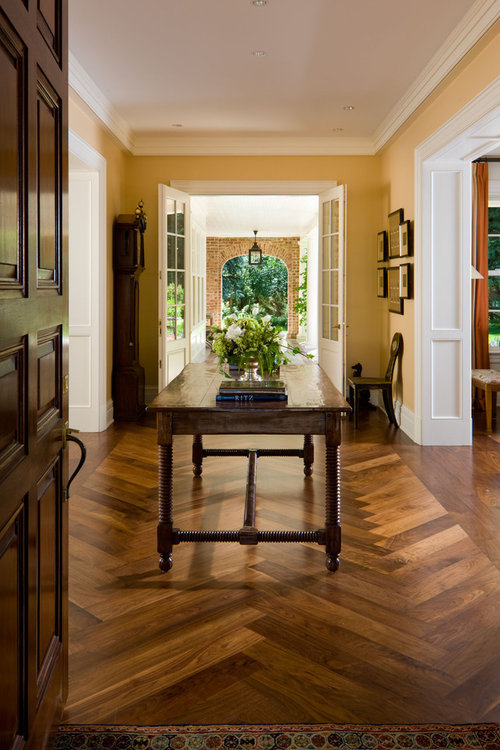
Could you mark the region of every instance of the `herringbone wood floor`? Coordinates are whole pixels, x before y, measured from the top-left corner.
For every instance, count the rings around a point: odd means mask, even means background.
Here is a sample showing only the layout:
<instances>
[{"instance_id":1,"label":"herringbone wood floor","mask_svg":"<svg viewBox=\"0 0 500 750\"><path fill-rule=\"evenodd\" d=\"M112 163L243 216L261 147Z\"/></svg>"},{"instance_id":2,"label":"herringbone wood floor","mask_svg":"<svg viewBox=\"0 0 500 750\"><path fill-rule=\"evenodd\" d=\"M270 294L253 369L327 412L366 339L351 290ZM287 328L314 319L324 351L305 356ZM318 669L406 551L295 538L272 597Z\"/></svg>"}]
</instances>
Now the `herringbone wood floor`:
<instances>
[{"instance_id":1,"label":"herringbone wood floor","mask_svg":"<svg viewBox=\"0 0 500 750\"><path fill-rule=\"evenodd\" d=\"M70 502L70 689L65 722L141 724L259 722L461 722L500 721L500 433L488 436L479 428L472 448L420 448L390 426L379 412L362 415L357 433L345 422L342 447L343 547L339 572L327 573L322 548L311 544L263 544L250 549L234 544L184 544L174 548L174 566L168 574L159 574L155 549L157 457L154 423L148 418L141 425L117 424L101 435L84 435L89 451L88 463L74 486ZM247 466L245 458L205 458L202 479L192 478L190 438L177 437L174 444L174 519L179 528L240 528ZM299 458L260 458L258 464L257 528L318 528L323 524L323 445L317 436L314 477L305 480ZM296 445L297 438L218 438L205 439L208 445Z\"/></svg>"}]
</instances>

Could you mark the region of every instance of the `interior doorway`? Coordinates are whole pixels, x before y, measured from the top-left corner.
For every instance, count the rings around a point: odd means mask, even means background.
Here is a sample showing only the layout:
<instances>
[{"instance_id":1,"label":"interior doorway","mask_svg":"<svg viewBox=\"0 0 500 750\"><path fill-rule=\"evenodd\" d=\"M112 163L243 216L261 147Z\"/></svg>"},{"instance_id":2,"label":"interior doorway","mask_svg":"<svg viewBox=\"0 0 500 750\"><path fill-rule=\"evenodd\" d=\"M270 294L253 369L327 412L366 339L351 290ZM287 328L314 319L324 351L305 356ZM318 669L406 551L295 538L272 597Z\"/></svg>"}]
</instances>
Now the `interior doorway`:
<instances>
[{"instance_id":1,"label":"interior doorway","mask_svg":"<svg viewBox=\"0 0 500 750\"><path fill-rule=\"evenodd\" d=\"M418 443L425 445L470 445L472 440L471 377L471 226L472 194L471 163L475 159L500 147L500 79L497 79L416 149L415 262L415 297L416 305L415 328L416 400L414 432L408 434Z\"/></svg>"},{"instance_id":2,"label":"interior doorway","mask_svg":"<svg viewBox=\"0 0 500 750\"><path fill-rule=\"evenodd\" d=\"M97 432L105 430L112 422L112 402L106 400L106 160L78 136L70 131L69 136L69 419L70 427L87 432Z\"/></svg>"}]
</instances>

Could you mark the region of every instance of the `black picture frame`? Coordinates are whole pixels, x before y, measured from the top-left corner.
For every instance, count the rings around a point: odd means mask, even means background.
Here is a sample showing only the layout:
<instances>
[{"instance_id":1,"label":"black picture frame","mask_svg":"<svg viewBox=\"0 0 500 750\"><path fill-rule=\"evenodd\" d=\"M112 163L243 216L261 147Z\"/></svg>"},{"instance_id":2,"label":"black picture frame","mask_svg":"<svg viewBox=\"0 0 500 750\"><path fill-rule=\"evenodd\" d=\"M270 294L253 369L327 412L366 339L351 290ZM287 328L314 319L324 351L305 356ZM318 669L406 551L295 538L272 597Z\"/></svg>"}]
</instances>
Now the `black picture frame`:
<instances>
[{"instance_id":1,"label":"black picture frame","mask_svg":"<svg viewBox=\"0 0 500 750\"><path fill-rule=\"evenodd\" d=\"M389 225L389 250L388 252L389 258L399 257L399 226L404 222L404 211L402 208L392 212L388 215Z\"/></svg>"},{"instance_id":2,"label":"black picture frame","mask_svg":"<svg viewBox=\"0 0 500 750\"><path fill-rule=\"evenodd\" d=\"M384 230L377 234L377 262L383 262L387 260L387 232Z\"/></svg>"},{"instance_id":3,"label":"black picture frame","mask_svg":"<svg viewBox=\"0 0 500 750\"><path fill-rule=\"evenodd\" d=\"M399 256L402 257L410 256L412 254L412 250L411 231L410 222L411 221L407 220L402 222L399 226Z\"/></svg>"},{"instance_id":4,"label":"black picture frame","mask_svg":"<svg viewBox=\"0 0 500 750\"><path fill-rule=\"evenodd\" d=\"M382 298L387 297L387 270L384 266L383 268L377 268L377 297Z\"/></svg>"},{"instance_id":5,"label":"black picture frame","mask_svg":"<svg viewBox=\"0 0 500 750\"><path fill-rule=\"evenodd\" d=\"M400 264L399 269L399 294L401 299L410 299L412 295L412 280L411 276L412 272L412 265L408 263Z\"/></svg>"},{"instance_id":6,"label":"black picture frame","mask_svg":"<svg viewBox=\"0 0 500 750\"><path fill-rule=\"evenodd\" d=\"M400 275L399 266L394 266L387 269L388 303L388 308L390 312L403 315L404 313L404 302L399 293L399 277Z\"/></svg>"}]
</instances>

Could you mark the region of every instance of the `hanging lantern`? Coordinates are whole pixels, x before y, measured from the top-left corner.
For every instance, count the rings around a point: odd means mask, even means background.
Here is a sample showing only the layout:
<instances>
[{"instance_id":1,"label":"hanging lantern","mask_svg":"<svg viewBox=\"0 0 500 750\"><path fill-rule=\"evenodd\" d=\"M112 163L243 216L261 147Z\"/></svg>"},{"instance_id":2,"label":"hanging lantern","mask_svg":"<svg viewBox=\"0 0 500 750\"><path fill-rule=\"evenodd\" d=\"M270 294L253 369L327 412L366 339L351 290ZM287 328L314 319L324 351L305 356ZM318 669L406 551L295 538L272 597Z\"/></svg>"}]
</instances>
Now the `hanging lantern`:
<instances>
[{"instance_id":1,"label":"hanging lantern","mask_svg":"<svg viewBox=\"0 0 500 750\"><path fill-rule=\"evenodd\" d=\"M262 252L261 248L257 244L256 236L258 230L253 230L255 235L254 242L253 246L249 249L248 254L248 261L249 265L262 265Z\"/></svg>"}]
</instances>

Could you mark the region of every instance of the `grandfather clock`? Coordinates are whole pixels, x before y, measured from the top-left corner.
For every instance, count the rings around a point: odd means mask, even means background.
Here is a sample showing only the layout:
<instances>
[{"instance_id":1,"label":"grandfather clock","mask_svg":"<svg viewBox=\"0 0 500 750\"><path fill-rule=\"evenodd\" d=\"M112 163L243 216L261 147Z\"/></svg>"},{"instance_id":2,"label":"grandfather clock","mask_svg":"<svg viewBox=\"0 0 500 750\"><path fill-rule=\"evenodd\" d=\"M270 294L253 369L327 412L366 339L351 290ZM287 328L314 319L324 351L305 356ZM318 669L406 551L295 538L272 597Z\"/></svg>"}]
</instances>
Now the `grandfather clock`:
<instances>
[{"instance_id":1,"label":"grandfather clock","mask_svg":"<svg viewBox=\"0 0 500 750\"><path fill-rule=\"evenodd\" d=\"M145 382L144 369L139 363L139 288L138 279L144 268L144 232L146 228L146 215L143 210L143 202L139 201L135 214L119 215L115 221L113 239L114 301L113 373L112 378L112 392L114 404L114 419L119 420L137 420L145 414Z\"/></svg>"}]
</instances>

